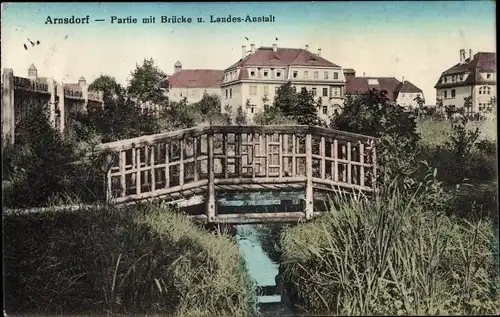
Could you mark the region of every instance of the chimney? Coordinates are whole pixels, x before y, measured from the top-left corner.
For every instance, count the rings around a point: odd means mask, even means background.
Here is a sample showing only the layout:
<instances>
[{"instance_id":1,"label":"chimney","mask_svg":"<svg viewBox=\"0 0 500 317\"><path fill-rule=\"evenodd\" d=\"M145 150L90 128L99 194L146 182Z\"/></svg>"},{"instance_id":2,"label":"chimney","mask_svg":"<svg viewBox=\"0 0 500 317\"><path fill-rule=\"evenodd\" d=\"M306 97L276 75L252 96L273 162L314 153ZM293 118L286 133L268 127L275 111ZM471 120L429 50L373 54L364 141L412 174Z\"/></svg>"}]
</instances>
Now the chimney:
<instances>
[{"instance_id":1,"label":"chimney","mask_svg":"<svg viewBox=\"0 0 500 317\"><path fill-rule=\"evenodd\" d=\"M472 49L469 49L469 61L472 61Z\"/></svg>"},{"instance_id":2,"label":"chimney","mask_svg":"<svg viewBox=\"0 0 500 317\"><path fill-rule=\"evenodd\" d=\"M242 47L242 59L246 57L246 47L244 44Z\"/></svg>"},{"instance_id":3,"label":"chimney","mask_svg":"<svg viewBox=\"0 0 500 317\"><path fill-rule=\"evenodd\" d=\"M255 44L251 44L251 54L254 54L256 49L255 48Z\"/></svg>"},{"instance_id":4,"label":"chimney","mask_svg":"<svg viewBox=\"0 0 500 317\"><path fill-rule=\"evenodd\" d=\"M273 44L273 51L276 52L277 52L277 44Z\"/></svg>"},{"instance_id":5,"label":"chimney","mask_svg":"<svg viewBox=\"0 0 500 317\"><path fill-rule=\"evenodd\" d=\"M365 72L363 72L363 77L365 77Z\"/></svg>"},{"instance_id":6,"label":"chimney","mask_svg":"<svg viewBox=\"0 0 500 317\"><path fill-rule=\"evenodd\" d=\"M465 61L465 49L460 49L460 64L463 64Z\"/></svg>"},{"instance_id":7,"label":"chimney","mask_svg":"<svg viewBox=\"0 0 500 317\"><path fill-rule=\"evenodd\" d=\"M321 48L318 49L318 54L316 55L321 56Z\"/></svg>"},{"instance_id":8,"label":"chimney","mask_svg":"<svg viewBox=\"0 0 500 317\"><path fill-rule=\"evenodd\" d=\"M305 45L305 50L308 50L309 49L309 45Z\"/></svg>"},{"instance_id":9,"label":"chimney","mask_svg":"<svg viewBox=\"0 0 500 317\"><path fill-rule=\"evenodd\" d=\"M402 80L402 82L405 83L405 77L403 75Z\"/></svg>"}]
</instances>

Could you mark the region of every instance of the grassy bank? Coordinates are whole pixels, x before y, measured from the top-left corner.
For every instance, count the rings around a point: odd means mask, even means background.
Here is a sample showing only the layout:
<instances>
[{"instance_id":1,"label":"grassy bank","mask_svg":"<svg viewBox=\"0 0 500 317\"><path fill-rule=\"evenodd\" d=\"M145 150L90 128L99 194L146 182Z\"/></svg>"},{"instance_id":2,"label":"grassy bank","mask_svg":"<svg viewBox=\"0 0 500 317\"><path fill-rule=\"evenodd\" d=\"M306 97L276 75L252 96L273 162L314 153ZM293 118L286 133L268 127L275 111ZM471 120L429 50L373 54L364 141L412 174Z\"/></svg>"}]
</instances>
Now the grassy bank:
<instances>
[{"instance_id":1,"label":"grassy bank","mask_svg":"<svg viewBox=\"0 0 500 317\"><path fill-rule=\"evenodd\" d=\"M119 313L158 314L173 316L201 316L212 315L245 316L250 314L255 306L254 288L248 277L234 240L228 236L211 234L198 227L182 215L164 210L153 205L123 211L108 209L83 210L76 212L52 212L41 214L17 215L4 215L4 247L6 312L11 313L62 314L113 312Z\"/></svg>"},{"instance_id":2,"label":"grassy bank","mask_svg":"<svg viewBox=\"0 0 500 317\"><path fill-rule=\"evenodd\" d=\"M492 251L494 241L491 221L484 221L472 224L456 217L451 217L428 206L429 193L424 192L410 196L396 190L383 198L373 201L363 199L358 201L344 201L337 209L310 223L287 229L281 237L282 264L281 276L294 307L302 312L342 315L374 315L487 314L498 312L500 302L494 292L498 282L495 260Z\"/></svg>"}]
</instances>

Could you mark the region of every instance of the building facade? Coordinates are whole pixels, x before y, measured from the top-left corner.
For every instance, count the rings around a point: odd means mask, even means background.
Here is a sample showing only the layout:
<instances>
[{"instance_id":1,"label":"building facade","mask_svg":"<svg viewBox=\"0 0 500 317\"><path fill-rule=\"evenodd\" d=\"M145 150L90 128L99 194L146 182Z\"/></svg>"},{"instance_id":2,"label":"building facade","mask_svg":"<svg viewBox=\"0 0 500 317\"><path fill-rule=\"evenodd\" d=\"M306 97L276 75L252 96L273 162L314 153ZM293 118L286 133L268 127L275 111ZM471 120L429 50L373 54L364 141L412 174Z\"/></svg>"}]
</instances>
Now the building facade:
<instances>
[{"instance_id":1,"label":"building facade","mask_svg":"<svg viewBox=\"0 0 500 317\"><path fill-rule=\"evenodd\" d=\"M473 55L470 49L467 58L465 49L460 49L460 62L443 72L435 86L438 110L443 111L448 107L459 109L464 108L465 112L470 114L477 113L487 114L490 113L496 113L496 53L490 52L479 52ZM466 100L471 102L466 104Z\"/></svg>"},{"instance_id":2,"label":"building facade","mask_svg":"<svg viewBox=\"0 0 500 317\"><path fill-rule=\"evenodd\" d=\"M205 93L212 95L213 94L220 96L221 92L220 84L222 82L224 71L220 70L206 69L189 69L183 70L182 65L178 60L174 65L174 74L168 77L168 82L169 88L167 93L170 101L173 102L178 102L187 97L187 103L195 103L200 101Z\"/></svg>"},{"instance_id":3,"label":"building facade","mask_svg":"<svg viewBox=\"0 0 500 317\"><path fill-rule=\"evenodd\" d=\"M385 90L387 93L388 103L397 104L408 110L412 110L418 107L418 97L425 101L425 97L423 91L412 83L404 78L400 81L393 77L356 77L355 69L344 69L344 73L346 80L346 92L354 96L364 93L370 89Z\"/></svg>"},{"instance_id":4,"label":"building facade","mask_svg":"<svg viewBox=\"0 0 500 317\"><path fill-rule=\"evenodd\" d=\"M326 120L342 105L344 96L345 82L341 67L321 57L321 49L316 53L310 52L307 45L305 49L289 48L278 48L276 44L271 47L261 47L257 49L253 43L249 52L244 45L242 48L242 58L224 71L221 87L221 104L223 111L229 111L233 117L240 106L251 122L256 114L262 111L268 106L272 106L274 98L279 87L289 81L291 82L296 91L305 90L312 92L315 100L322 99L322 107L318 111L319 117Z\"/></svg>"}]
</instances>

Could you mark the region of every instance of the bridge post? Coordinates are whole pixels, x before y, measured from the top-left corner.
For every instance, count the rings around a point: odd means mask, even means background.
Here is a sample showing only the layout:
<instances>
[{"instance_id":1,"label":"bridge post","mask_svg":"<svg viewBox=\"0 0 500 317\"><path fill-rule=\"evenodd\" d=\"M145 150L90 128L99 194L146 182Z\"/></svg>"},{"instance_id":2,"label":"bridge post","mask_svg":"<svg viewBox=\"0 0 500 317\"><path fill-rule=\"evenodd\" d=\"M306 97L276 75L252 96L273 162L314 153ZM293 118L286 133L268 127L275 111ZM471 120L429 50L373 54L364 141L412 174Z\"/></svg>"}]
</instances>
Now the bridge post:
<instances>
[{"instance_id":1,"label":"bridge post","mask_svg":"<svg viewBox=\"0 0 500 317\"><path fill-rule=\"evenodd\" d=\"M215 182L214 151L214 143L213 136L214 138L213 132L207 133L207 137L208 145L207 143L208 157L208 194L207 217L207 221L212 223L215 219L216 210L215 191L215 187L214 180Z\"/></svg>"},{"instance_id":2,"label":"bridge post","mask_svg":"<svg viewBox=\"0 0 500 317\"><path fill-rule=\"evenodd\" d=\"M313 189L313 184L312 177L313 179L312 144L312 136L311 132L307 132L305 143L306 151L306 175L307 179L306 188L306 203L305 212L306 220L312 219L313 215L314 202Z\"/></svg>"},{"instance_id":3,"label":"bridge post","mask_svg":"<svg viewBox=\"0 0 500 317\"><path fill-rule=\"evenodd\" d=\"M2 147L8 144L14 144L15 132L15 126L14 85L14 75L12 69L4 69L2 75L2 105L1 109L2 121Z\"/></svg>"}]
</instances>

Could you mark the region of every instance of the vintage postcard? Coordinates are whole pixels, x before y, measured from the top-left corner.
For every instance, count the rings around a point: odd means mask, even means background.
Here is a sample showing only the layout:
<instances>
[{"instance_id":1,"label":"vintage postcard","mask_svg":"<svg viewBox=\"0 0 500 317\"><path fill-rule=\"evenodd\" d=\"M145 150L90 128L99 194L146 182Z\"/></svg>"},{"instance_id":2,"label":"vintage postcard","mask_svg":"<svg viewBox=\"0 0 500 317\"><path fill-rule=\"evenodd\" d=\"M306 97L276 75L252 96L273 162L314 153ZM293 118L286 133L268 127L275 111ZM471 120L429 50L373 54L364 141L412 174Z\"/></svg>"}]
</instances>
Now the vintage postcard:
<instances>
[{"instance_id":1,"label":"vintage postcard","mask_svg":"<svg viewBox=\"0 0 500 317\"><path fill-rule=\"evenodd\" d=\"M3 302L5 316L199 316L469 315L498 314L500 310L496 73L496 3L492 1L322 1L284 2L148 2L2 3L1 21Z\"/></svg>"}]
</instances>

